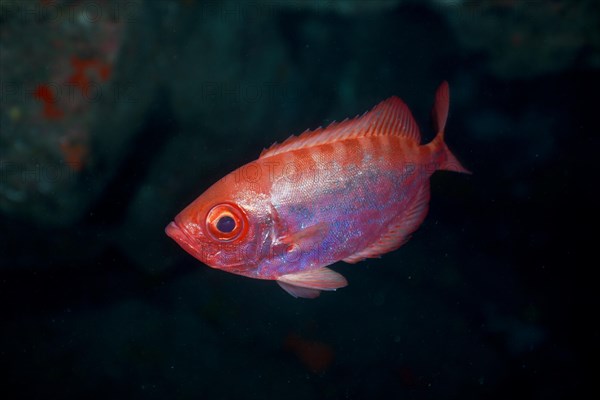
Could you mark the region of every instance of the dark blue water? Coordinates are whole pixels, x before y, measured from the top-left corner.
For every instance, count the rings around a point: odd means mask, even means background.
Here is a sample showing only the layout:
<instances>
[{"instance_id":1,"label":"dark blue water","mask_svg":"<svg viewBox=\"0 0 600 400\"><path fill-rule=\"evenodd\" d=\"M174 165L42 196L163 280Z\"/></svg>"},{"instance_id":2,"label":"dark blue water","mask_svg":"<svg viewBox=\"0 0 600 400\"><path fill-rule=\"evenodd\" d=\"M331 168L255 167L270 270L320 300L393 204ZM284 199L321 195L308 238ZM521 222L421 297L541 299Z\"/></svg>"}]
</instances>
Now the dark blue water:
<instances>
[{"instance_id":1,"label":"dark blue water","mask_svg":"<svg viewBox=\"0 0 600 400\"><path fill-rule=\"evenodd\" d=\"M4 398L263 398L542 399L577 398L591 378L591 341L599 337L593 326L597 300L588 277L594 261L583 261L594 231L586 205L595 204L593 166L597 144L598 30L593 2L426 2L419 6L399 1L264 1L244 2L148 0L144 2L2 0L0 7L0 307L1 311L0 352ZM345 276L350 286L312 300L293 299L273 282L250 279L211 269L191 257L164 234L164 228L181 209L229 171L257 158L261 150L294 134L362 113L389 96L398 95L410 106L426 142L433 138L430 115L435 89L443 79L450 83L451 99L446 134L448 145L473 176L438 171L432 178L430 213L410 241L397 251L353 265L339 262L331 267ZM40 87L49 87L55 98L44 97Z\"/></svg>"}]
</instances>

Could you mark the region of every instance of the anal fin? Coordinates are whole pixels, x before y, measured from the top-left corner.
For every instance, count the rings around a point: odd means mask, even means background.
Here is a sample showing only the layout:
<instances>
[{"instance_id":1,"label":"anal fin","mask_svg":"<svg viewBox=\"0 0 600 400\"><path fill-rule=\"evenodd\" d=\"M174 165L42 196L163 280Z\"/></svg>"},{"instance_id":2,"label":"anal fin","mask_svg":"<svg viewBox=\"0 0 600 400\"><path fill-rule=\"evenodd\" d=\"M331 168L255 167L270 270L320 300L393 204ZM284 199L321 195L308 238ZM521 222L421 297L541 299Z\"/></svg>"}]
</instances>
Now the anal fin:
<instances>
[{"instance_id":1,"label":"anal fin","mask_svg":"<svg viewBox=\"0 0 600 400\"><path fill-rule=\"evenodd\" d=\"M397 216L388 229L381 237L367 247L342 260L348 263L356 263L367 258L372 258L381 256L381 255L395 250L401 246L409 239L411 234L418 228L423 221L427 213L430 197L430 193L429 182L425 182L419 189L411 205L405 210Z\"/></svg>"}]
</instances>

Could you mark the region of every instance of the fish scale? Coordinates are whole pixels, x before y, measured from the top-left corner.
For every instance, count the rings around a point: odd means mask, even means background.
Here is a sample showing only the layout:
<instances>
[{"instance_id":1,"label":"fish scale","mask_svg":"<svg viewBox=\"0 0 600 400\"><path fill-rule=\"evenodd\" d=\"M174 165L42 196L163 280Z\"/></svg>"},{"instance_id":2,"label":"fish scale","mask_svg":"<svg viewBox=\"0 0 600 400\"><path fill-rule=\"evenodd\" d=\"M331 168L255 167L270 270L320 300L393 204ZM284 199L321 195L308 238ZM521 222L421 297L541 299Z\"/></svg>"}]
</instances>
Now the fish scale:
<instances>
[{"instance_id":1,"label":"fish scale","mask_svg":"<svg viewBox=\"0 0 600 400\"><path fill-rule=\"evenodd\" d=\"M403 245L426 217L430 197L429 178L437 169L467 173L444 143L444 129L448 113L449 95L448 85L445 81L436 92L433 115L437 135L432 142L421 146L419 129L405 103L397 97L387 99L363 115L295 136L264 150L257 160L239 168L218 181L176 216L166 229L166 233L192 255L210 267L253 278L274 280L286 291L296 297L315 298L324 290L333 290L347 286L344 276L326 267L338 261L353 263L372 257L378 257Z\"/></svg>"}]
</instances>

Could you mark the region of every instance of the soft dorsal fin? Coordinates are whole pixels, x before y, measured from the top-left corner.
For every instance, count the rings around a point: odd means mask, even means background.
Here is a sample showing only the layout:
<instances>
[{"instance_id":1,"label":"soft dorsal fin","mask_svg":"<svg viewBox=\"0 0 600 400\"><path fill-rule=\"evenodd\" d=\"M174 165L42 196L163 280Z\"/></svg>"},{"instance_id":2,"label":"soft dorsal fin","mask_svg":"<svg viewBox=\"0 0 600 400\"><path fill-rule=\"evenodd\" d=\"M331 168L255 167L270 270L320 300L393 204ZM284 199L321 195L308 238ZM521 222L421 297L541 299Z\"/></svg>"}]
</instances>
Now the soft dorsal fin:
<instances>
[{"instance_id":1,"label":"soft dorsal fin","mask_svg":"<svg viewBox=\"0 0 600 400\"><path fill-rule=\"evenodd\" d=\"M420 131L407 105L397 97L390 97L377 105L370 111L360 116L340 122L334 122L325 128L320 127L312 131L308 130L298 136L293 135L281 143L274 143L270 148L263 150L259 158L263 158L293 150L349 139L371 136L383 136L387 135L400 136L420 143Z\"/></svg>"}]
</instances>

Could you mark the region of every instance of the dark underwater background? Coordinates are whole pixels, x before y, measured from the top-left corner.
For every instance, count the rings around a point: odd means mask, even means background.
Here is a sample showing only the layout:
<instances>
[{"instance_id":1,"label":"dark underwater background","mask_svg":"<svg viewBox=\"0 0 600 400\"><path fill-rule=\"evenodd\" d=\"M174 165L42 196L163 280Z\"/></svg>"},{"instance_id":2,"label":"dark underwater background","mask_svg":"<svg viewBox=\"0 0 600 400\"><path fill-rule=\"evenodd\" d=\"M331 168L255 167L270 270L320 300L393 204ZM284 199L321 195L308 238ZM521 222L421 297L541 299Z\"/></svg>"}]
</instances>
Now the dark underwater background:
<instances>
[{"instance_id":1,"label":"dark underwater background","mask_svg":"<svg viewBox=\"0 0 600 400\"><path fill-rule=\"evenodd\" d=\"M574 399L597 381L598 317L597 282L591 278L596 261L583 256L597 244L597 229L592 221L597 200L598 98L600 58L599 6L596 1L292 0L207 1L195 0L0 0L0 375L2 398L353 399ZM332 268L346 276L351 285L313 300L294 299L272 282L254 280L211 269L192 258L164 234L164 228L181 209L227 172L257 158L263 148L307 129L360 114L394 94L409 104L427 142L433 137L429 116L436 88L444 79L450 83L451 101L445 139L472 176L439 171L431 179L432 197L428 217L409 242L397 251L353 265L338 263Z\"/></svg>"}]
</instances>

